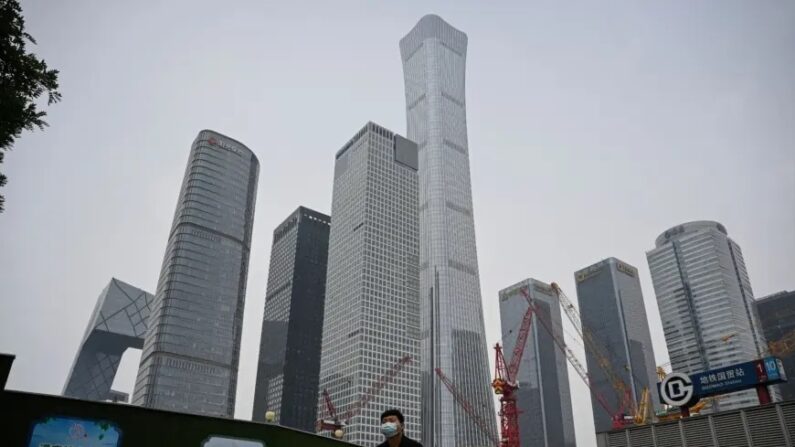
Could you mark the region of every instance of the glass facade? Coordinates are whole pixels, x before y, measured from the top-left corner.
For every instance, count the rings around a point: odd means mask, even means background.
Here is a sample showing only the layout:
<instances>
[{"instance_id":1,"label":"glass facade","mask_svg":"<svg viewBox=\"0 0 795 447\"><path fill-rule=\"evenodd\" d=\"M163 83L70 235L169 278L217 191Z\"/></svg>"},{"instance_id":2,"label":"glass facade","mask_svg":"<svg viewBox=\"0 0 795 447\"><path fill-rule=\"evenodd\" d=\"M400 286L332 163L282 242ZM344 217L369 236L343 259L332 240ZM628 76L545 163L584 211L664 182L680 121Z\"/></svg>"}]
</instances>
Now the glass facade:
<instances>
[{"instance_id":1,"label":"glass facade","mask_svg":"<svg viewBox=\"0 0 795 447\"><path fill-rule=\"evenodd\" d=\"M133 403L154 408L216 416L232 417L234 408L244 302L259 164L255 155L241 143L213 131L205 130L199 133L192 146L174 217L145 339L134 395Z\"/></svg>"},{"instance_id":2,"label":"glass facade","mask_svg":"<svg viewBox=\"0 0 795 447\"><path fill-rule=\"evenodd\" d=\"M572 447L576 446L570 388L568 378L567 361L564 353L556 346L555 341L534 313L518 374L517 405L520 411L519 417L520 441L522 446L551 446ZM560 306L553 290L549 285L534 279L527 279L500 291L499 300L501 323L504 332L503 345L506 362L510 362L522 320L528 308L527 300L521 292L522 288L527 287L529 295L544 320L556 333L556 337L563 340Z\"/></svg>"},{"instance_id":3,"label":"glass facade","mask_svg":"<svg viewBox=\"0 0 795 447\"><path fill-rule=\"evenodd\" d=\"M359 413L350 419L345 430L345 440L358 445L376 445L384 440L380 430L380 413L389 408L399 408L405 416L405 428L408 436L417 440L420 430L420 418L418 260L418 182L415 144L373 123L369 123L337 153L335 164L326 292L318 401L318 419L329 418L321 393L325 388L341 417L369 395L373 397ZM412 358L378 393L377 385L403 357L408 355Z\"/></svg>"},{"instance_id":4,"label":"glass facade","mask_svg":"<svg viewBox=\"0 0 795 447\"><path fill-rule=\"evenodd\" d=\"M435 15L427 15L399 42L404 72L408 138L417 142L419 150L420 290L422 325L422 347L423 445L439 447L483 446L490 443L488 436L471 423L470 416L459 406L434 373L435 368L441 368L472 406L481 419L496 426L494 406L490 388L490 372L484 326L474 227L466 120L465 93L465 72L467 36Z\"/></svg>"},{"instance_id":5,"label":"glass facade","mask_svg":"<svg viewBox=\"0 0 795 447\"><path fill-rule=\"evenodd\" d=\"M765 338L769 342L775 342L786 338L790 340L795 327L795 291L784 291L758 299L755 303L758 313L762 330ZM781 359L784 365L784 370L790 374L790 381L775 386L780 393L783 401L795 400L795 355L795 351L784 354L774 353Z\"/></svg>"},{"instance_id":6,"label":"glass facade","mask_svg":"<svg viewBox=\"0 0 795 447\"><path fill-rule=\"evenodd\" d=\"M600 353L609 363L613 372L620 377L629 389L633 402L639 402L644 388L649 388L652 409L660 408L656 385L657 381L655 361L646 312L637 269L615 258L609 258L575 272L575 278L582 327L590 333L599 345ZM592 351L586 349L586 360L592 387L602 395L613 410L621 409L624 396L612 386L611 380ZM612 415L607 413L591 394L594 423L596 432L612 430Z\"/></svg>"},{"instance_id":7,"label":"glass facade","mask_svg":"<svg viewBox=\"0 0 795 447\"><path fill-rule=\"evenodd\" d=\"M299 208L274 230L259 356L252 420L265 421L266 411L273 411L276 417L275 422L281 425L311 432L315 430L321 345L330 223L330 216L303 207Z\"/></svg>"},{"instance_id":8,"label":"glass facade","mask_svg":"<svg viewBox=\"0 0 795 447\"><path fill-rule=\"evenodd\" d=\"M765 344L754 305L753 294L740 247L728 237L725 227L717 222L699 221L683 224L669 229L657 238L655 248L646 252L673 371L690 374L756 359L762 356ZM759 404L754 389L725 395L712 404L712 411L732 409ZM771 391L772 396L777 399L777 392Z\"/></svg>"},{"instance_id":9,"label":"glass facade","mask_svg":"<svg viewBox=\"0 0 795 447\"><path fill-rule=\"evenodd\" d=\"M112 391L111 387L124 352L129 348L142 348L152 301L154 297L150 294L114 278L103 290L98 299L64 387L63 395L80 399L101 401L112 400L123 393Z\"/></svg>"}]
</instances>

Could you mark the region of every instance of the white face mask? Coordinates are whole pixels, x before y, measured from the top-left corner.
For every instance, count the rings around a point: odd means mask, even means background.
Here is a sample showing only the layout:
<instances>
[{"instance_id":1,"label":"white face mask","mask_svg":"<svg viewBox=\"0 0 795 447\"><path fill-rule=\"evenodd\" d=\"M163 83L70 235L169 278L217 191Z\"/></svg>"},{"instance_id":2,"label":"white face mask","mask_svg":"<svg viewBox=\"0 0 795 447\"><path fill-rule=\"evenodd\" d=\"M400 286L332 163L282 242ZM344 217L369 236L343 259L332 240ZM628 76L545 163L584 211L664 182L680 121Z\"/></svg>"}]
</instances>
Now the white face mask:
<instances>
[{"instance_id":1,"label":"white face mask","mask_svg":"<svg viewBox=\"0 0 795 447\"><path fill-rule=\"evenodd\" d=\"M394 422L386 422L382 424L381 431L383 435L387 438L391 438L398 434L398 424Z\"/></svg>"}]
</instances>

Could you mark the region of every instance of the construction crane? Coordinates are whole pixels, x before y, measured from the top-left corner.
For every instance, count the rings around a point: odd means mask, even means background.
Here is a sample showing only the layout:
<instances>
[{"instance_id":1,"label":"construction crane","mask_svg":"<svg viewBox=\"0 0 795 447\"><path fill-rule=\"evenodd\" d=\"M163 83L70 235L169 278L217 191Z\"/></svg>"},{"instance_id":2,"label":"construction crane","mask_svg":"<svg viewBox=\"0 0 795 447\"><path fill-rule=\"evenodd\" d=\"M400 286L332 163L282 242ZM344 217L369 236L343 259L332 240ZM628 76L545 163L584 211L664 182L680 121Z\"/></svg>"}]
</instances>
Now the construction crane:
<instances>
[{"instance_id":1,"label":"construction crane","mask_svg":"<svg viewBox=\"0 0 795 447\"><path fill-rule=\"evenodd\" d=\"M528 295L524 295L530 305L534 310L537 320L551 337L554 343L561 351L565 356L569 363L594 396L601 407L612 417L615 414L611 410L605 398L593 385L589 375L585 368L570 348L566 345L564 340L554 330L550 321L548 321L542 312L537 312L531 298Z\"/></svg>"},{"instance_id":2,"label":"construction crane","mask_svg":"<svg viewBox=\"0 0 795 447\"><path fill-rule=\"evenodd\" d=\"M344 429L349 423L352 418L360 413L385 386L393 381L397 375L407 364L412 362L411 356L406 355L393 364L389 370L377 380L375 384L365 393L364 393L359 401L352 405L353 406L340 417L330 397L328 390L324 388L322 391L322 395L326 409L330 419L321 418L318 424L319 431L329 430L336 438L341 439L344 434Z\"/></svg>"},{"instance_id":3,"label":"construction crane","mask_svg":"<svg viewBox=\"0 0 795 447\"><path fill-rule=\"evenodd\" d=\"M565 294L557 283L551 282L551 286L557 296L563 310L579 335L582 339L587 350L596 358L597 362L607 377L617 394L620 404L619 408L612 416L614 428L619 428L629 422L635 420L624 416L628 411L637 415L640 404L635 402L632 397L631 388L627 386L623 379L613 369L612 363L606 355L604 355L601 348L590 331L583 327L577 310L573 303Z\"/></svg>"},{"instance_id":4,"label":"construction crane","mask_svg":"<svg viewBox=\"0 0 795 447\"><path fill-rule=\"evenodd\" d=\"M459 405L470 417L471 419L489 438L493 442L495 447L499 447L504 445L501 441L491 430L489 424L485 421L475 412L474 408L458 390L449 378L444 373L441 368L436 368L435 371L437 375Z\"/></svg>"},{"instance_id":5,"label":"construction crane","mask_svg":"<svg viewBox=\"0 0 795 447\"><path fill-rule=\"evenodd\" d=\"M520 447L518 416L519 412L517 406L515 392L518 388L517 375L530 329L534 310L527 291L527 286L520 289L527 300L529 305L523 317L514 347L510 363L506 364L502 348L499 342L495 346L495 376L492 382L494 393L499 396L500 406L499 414L500 418L501 445L505 447Z\"/></svg>"},{"instance_id":6,"label":"construction crane","mask_svg":"<svg viewBox=\"0 0 795 447\"><path fill-rule=\"evenodd\" d=\"M768 350L771 355L778 356L786 356L792 353L795 349L795 329L786 334L778 340L774 341L770 341L768 344Z\"/></svg>"}]
</instances>

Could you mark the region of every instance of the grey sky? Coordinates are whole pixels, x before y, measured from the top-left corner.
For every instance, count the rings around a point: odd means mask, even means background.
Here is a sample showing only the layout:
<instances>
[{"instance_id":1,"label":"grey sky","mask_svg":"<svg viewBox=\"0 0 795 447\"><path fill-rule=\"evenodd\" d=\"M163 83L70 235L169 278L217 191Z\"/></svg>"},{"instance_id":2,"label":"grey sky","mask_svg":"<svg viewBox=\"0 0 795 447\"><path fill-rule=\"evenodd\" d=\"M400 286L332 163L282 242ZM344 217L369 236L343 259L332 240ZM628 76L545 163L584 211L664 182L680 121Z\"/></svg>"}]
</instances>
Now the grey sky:
<instances>
[{"instance_id":1,"label":"grey sky","mask_svg":"<svg viewBox=\"0 0 795 447\"><path fill-rule=\"evenodd\" d=\"M7 211L0 216L0 350L18 355L8 386L38 392L59 393L98 294L112 276L154 292L190 144L200 129L211 128L241 141L258 154L261 167L238 388L237 418L250 417L272 229L300 204L329 213L334 153L369 119L405 135L404 92L398 42L424 13L435 12L469 35L467 102L475 215L487 331L490 345L500 338L497 290L529 276L558 283L574 298L573 271L612 255L639 267L658 361L668 360L645 256L659 233L676 224L695 219L719 220L743 249L756 297L795 286L795 3L786 1L532 2L375 2L237 2L222 9L210 1L38 1L23 1L28 30L39 40L35 51L61 71L63 102L49 109L49 130L25 134L5 160ZM579 445L592 445L590 399L579 378L571 376ZM117 386L131 390L138 358L126 359Z\"/></svg>"}]
</instances>

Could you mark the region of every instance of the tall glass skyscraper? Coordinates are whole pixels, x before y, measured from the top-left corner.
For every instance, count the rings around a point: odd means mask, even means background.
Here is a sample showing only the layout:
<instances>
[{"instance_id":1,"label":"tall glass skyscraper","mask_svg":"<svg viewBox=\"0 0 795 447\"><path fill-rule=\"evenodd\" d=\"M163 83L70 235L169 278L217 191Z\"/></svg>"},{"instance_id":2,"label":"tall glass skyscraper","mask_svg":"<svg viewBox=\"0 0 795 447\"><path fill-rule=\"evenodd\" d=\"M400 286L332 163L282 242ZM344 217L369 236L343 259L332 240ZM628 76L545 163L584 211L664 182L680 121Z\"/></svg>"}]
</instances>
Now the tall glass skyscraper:
<instances>
[{"instance_id":1,"label":"tall glass skyscraper","mask_svg":"<svg viewBox=\"0 0 795 447\"><path fill-rule=\"evenodd\" d=\"M441 368L470 403L481 418L496 427L490 384L490 372L485 335L474 228L465 105L465 71L467 36L435 15L427 15L399 42L404 72L408 137L419 145L420 288L422 324L423 416L423 445L434 447L462 447L487 445L492 441L470 421L470 417L455 401L434 374L435 368Z\"/></svg>"},{"instance_id":2,"label":"tall glass skyscraper","mask_svg":"<svg viewBox=\"0 0 795 447\"><path fill-rule=\"evenodd\" d=\"M690 374L761 358L764 351L765 342L756 312L751 285L739 245L728 237L725 227L719 223L711 221L695 221L676 226L666 231L656 239L656 248L646 252L673 371ZM712 411L732 409L759 404L754 389L726 395L712 405ZM771 389L771 394L775 399L778 393Z\"/></svg>"},{"instance_id":3,"label":"tall glass skyscraper","mask_svg":"<svg viewBox=\"0 0 795 447\"><path fill-rule=\"evenodd\" d=\"M241 143L216 132L205 130L199 133L192 146L175 213L145 339L132 403L154 408L216 416L233 417L243 313L259 164L255 155Z\"/></svg>"},{"instance_id":4,"label":"tall glass skyscraper","mask_svg":"<svg viewBox=\"0 0 795 447\"><path fill-rule=\"evenodd\" d=\"M261 336L252 420L265 421L266 411L273 411L280 425L307 431L315 430L318 389L318 382L325 296L330 216L300 206L274 230Z\"/></svg>"},{"instance_id":5,"label":"tall glass skyscraper","mask_svg":"<svg viewBox=\"0 0 795 447\"><path fill-rule=\"evenodd\" d=\"M611 257L575 272L575 278L582 326L591 334L614 373L627 385L631 399L636 403L640 401L645 387L650 393L650 409L659 408L655 362L649 327L637 268ZM613 388L610 377L600 364L600 360L592 350L586 350L586 357L589 375L593 388L605 398L615 411L621 407L626 397ZM591 394L592 408L596 433L612 430L612 415L607 413Z\"/></svg>"},{"instance_id":6,"label":"tall glass skyscraper","mask_svg":"<svg viewBox=\"0 0 795 447\"><path fill-rule=\"evenodd\" d=\"M517 377L520 386L516 392L519 417L520 440L522 446L575 447L575 437L571 395L569 385L566 355L559 349L548 330L552 330L559 339L563 340L561 313L558 299L550 285L534 279L526 279L499 292L499 304L501 325L505 333L503 340L506 362L511 362L520 326L529 305L521 289L525 287L537 310L533 315Z\"/></svg>"},{"instance_id":7,"label":"tall glass skyscraper","mask_svg":"<svg viewBox=\"0 0 795 447\"><path fill-rule=\"evenodd\" d=\"M389 408L399 408L405 416L406 433L415 440L420 431L419 316L418 288L417 145L373 123L368 123L336 154L332 206L332 220L330 234L318 402L319 418L329 418L321 393L326 388L340 416L356 408L369 395L374 397L347 423L345 440L357 445L375 445L383 441L379 421L380 413ZM378 384L405 355L412 358L379 392Z\"/></svg>"}]
</instances>

